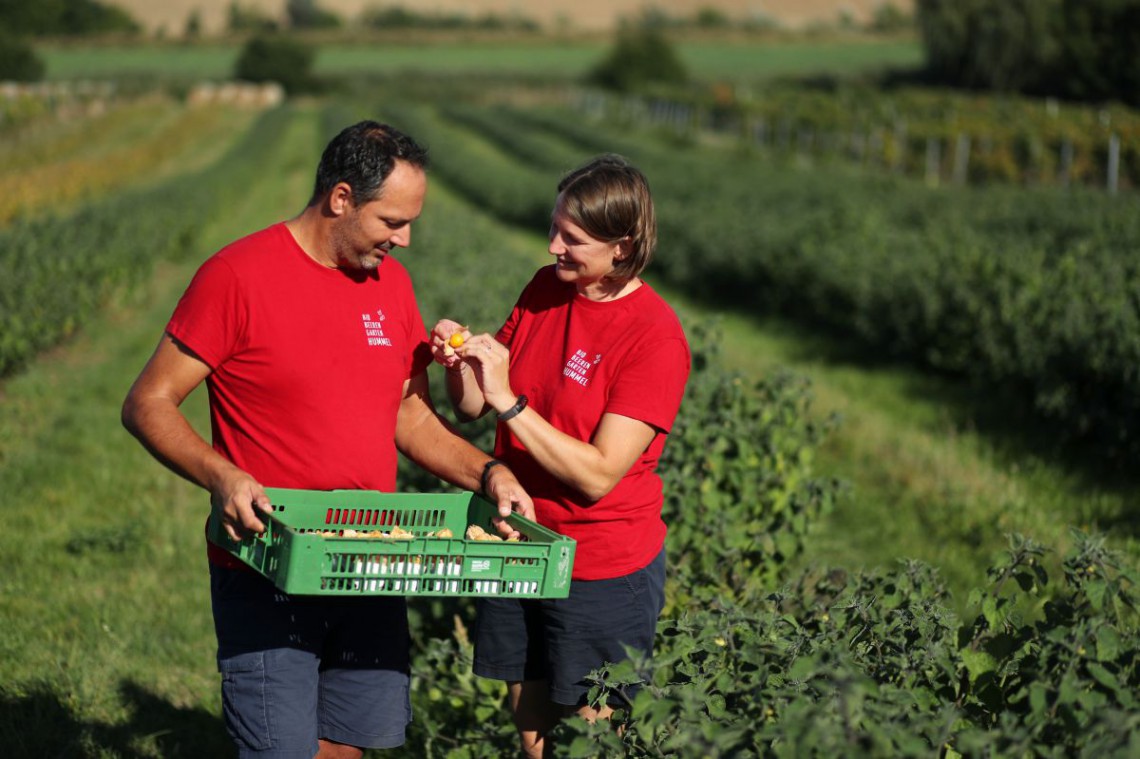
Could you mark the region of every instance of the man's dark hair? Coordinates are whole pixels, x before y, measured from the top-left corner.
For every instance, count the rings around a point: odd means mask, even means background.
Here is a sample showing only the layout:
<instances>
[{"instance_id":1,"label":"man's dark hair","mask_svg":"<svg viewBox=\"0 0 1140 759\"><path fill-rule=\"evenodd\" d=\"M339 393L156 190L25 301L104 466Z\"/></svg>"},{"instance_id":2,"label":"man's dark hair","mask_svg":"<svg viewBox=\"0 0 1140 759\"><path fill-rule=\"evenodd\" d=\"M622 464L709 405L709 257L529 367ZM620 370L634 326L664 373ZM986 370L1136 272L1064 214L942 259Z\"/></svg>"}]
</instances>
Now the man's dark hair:
<instances>
[{"instance_id":1,"label":"man's dark hair","mask_svg":"<svg viewBox=\"0 0 1140 759\"><path fill-rule=\"evenodd\" d=\"M347 183L352 189L353 202L358 205L375 199L380 196L385 181L398 159L420 168L427 169L428 151L409 136L389 125L367 120L345 128L329 142L323 153L317 170L316 179L310 205L317 202L341 182Z\"/></svg>"}]
</instances>

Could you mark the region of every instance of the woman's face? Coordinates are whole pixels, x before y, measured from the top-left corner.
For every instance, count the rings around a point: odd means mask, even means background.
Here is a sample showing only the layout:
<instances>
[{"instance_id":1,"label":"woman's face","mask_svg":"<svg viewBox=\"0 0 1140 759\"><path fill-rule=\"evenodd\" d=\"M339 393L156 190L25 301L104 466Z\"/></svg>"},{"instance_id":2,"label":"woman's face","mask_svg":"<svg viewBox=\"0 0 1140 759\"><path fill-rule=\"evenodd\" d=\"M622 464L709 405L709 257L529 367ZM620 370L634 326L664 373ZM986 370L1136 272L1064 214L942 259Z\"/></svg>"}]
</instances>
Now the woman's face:
<instances>
[{"instance_id":1,"label":"woman's face","mask_svg":"<svg viewBox=\"0 0 1140 759\"><path fill-rule=\"evenodd\" d=\"M615 261L622 257L620 242L608 243L594 238L570 220L563 210L563 200L560 194L554 210L549 234L550 242L548 250L556 259L556 274L561 281L575 284L580 293L587 294L589 290L609 288L602 279L613 271Z\"/></svg>"}]
</instances>

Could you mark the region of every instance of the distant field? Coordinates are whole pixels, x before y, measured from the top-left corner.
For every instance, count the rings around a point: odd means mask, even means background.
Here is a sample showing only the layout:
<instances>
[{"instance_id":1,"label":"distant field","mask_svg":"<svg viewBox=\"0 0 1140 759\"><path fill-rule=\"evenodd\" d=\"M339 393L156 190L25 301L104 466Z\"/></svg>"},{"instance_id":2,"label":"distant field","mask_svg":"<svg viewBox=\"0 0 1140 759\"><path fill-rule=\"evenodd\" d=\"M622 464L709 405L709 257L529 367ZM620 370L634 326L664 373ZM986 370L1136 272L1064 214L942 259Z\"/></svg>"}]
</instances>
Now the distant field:
<instances>
[{"instance_id":1,"label":"distant field","mask_svg":"<svg viewBox=\"0 0 1140 759\"><path fill-rule=\"evenodd\" d=\"M605 43L542 42L497 42L402 46L387 44L324 46L318 52L315 67L318 74L419 71L432 73L509 74L573 78L585 72L605 53ZM706 41L679 43L676 49L696 79L748 81L789 74L850 73L887 66L904 67L919 65L923 56L919 44L905 40L869 42L724 42ZM46 47L41 52L48 66L47 77L54 80L152 75L194 79L224 79L230 77L239 49L233 44L185 46L152 46Z\"/></svg>"},{"instance_id":2,"label":"distant field","mask_svg":"<svg viewBox=\"0 0 1140 759\"><path fill-rule=\"evenodd\" d=\"M547 29L587 31L610 30L624 19L636 18L647 6L655 6L673 17L692 17L700 11L714 10L733 20L765 19L788 28L800 28L813 24L835 24L845 17L856 23L867 22L879 6L889 3L906 13L913 10L914 0L730 0L671 0L667 3L652 3L641 0L531 0L523 4L514 0L434 0L430 3L402 2L398 0L338 0L322 4L350 24L367 8L401 6L427 15L438 14L476 18L491 14L507 17L521 17L538 23ZM205 34L217 34L225 29L232 1L228 0L109 0L111 4L124 8L150 32L161 30L168 36L181 35L191 14L197 14ZM285 19L286 0L243 0L238 5L275 19Z\"/></svg>"},{"instance_id":3,"label":"distant field","mask_svg":"<svg viewBox=\"0 0 1140 759\"><path fill-rule=\"evenodd\" d=\"M47 66L46 78L53 80L87 79L92 78L101 79L128 76L148 75L218 79L230 77L239 49L233 45L163 46L143 46L70 46L61 48L45 47L40 52Z\"/></svg>"}]
</instances>

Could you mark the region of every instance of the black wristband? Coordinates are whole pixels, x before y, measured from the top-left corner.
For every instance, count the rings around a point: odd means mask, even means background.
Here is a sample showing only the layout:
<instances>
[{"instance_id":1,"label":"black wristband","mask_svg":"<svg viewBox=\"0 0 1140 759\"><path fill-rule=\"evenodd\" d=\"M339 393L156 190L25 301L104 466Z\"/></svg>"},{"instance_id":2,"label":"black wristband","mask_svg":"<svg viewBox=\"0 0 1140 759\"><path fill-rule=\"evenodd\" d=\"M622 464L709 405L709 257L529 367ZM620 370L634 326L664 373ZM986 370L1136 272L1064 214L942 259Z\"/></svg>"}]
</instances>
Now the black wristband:
<instances>
[{"instance_id":1,"label":"black wristband","mask_svg":"<svg viewBox=\"0 0 1140 759\"><path fill-rule=\"evenodd\" d=\"M507 421L522 412L527 406L528 400L526 395L520 394L517 398L516 403L510 408L503 412L498 414L498 421Z\"/></svg>"},{"instance_id":2,"label":"black wristband","mask_svg":"<svg viewBox=\"0 0 1140 759\"><path fill-rule=\"evenodd\" d=\"M505 465L505 463L497 459L492 458L484 464L480 480L480 488L483 495L487 495L487 488L490 471L496 465Z\"/></svg>"}]
</instances>

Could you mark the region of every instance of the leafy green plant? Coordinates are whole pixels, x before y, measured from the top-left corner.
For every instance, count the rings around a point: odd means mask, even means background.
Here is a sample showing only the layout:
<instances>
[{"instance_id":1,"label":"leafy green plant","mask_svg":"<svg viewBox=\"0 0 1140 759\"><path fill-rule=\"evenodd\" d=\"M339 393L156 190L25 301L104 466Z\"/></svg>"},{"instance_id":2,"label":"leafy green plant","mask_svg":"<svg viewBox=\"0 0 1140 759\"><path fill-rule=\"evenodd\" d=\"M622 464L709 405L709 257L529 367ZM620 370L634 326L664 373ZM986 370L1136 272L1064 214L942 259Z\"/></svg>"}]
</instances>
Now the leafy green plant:
<instances>
[{"instance_id":1,"label":"leafy green plant","mask_svg":"<svg viewBox=\"0 0 1140 759\"><path fill-rule=\"evenodd\" d=\"M786 563L800 554L811 524L832 507L841 489L837 480L812 477L812 453L836 419L818 425L809 420L810 393L805 378L783 373L751 383L722 369L719 363L720 335L715 324L701 324L690 329L694 364L682 406L659 465L665 495L664 518L670 530L668 540L673 604L681 608L715 606L734 601L747 603L766 594Z\"/></svg>"},{"instance_id":2,"label":"leafy green plant","mask_svg":"<svg viewBox=\"0 0 1140 759\"><path fill-rule=\"evenodd\" d=\"M812 570L753 606L692 610L662 622L653 667L638 659L594 672L592 699L622 700L630 682L643 678L648 684L616 717L621 730L571 719L560 726L559 757L692 757L715 756L793 757L806 755L945 756L1132 756L1140 744L1136 689L1140 686L1140 640L1137 629L1135 573L1095 537L1081 535L1064 563L1065 584L1045 601L1040 595L1049 580L1039 561L1044 548L1016 535L990 572L990 585L971 595L978 617L963 625L942 604L946 596L935 571L920 563L904 562L892 573Z\"/></svg>"},{"instance_id":3,"label":"leafy green plant","mask_svg":"<svg viewBox=\"0 0 1140 759\"><path fill-rule=\"evenodd\" d=\"M299 40L284 35L270 34L260 34L251 38L244 46L235 64L234 75L236 79L254 82L278 82L290 94L314 90L315 82L311 72L314 56L313 49Z\"/></svg>"},{"instance_id":4,"label":"leafy green plant","mask_svg":"<svg viewBox=\"0 0 1140 759\"><path fill-rule=\"evenodd\" d=\"M31 44L6 32L0 32L0 80L21 81L37 81L43 78L46 66L43 61L36 53Z\"/></svg>"},{"instance_id":5,"label":"leafy green plant","mask_svg":"<svg viewBox=\"0 0 1140 759\"><path fill-rule=\"evenodd\" d=\"M686 82L688 75L684 65L665 36L656 29L643 26L619 31L614 46L590 73L587 78L589 82L608 89L625 92L641 89L647 85L657 83L676 84Z\"/></svg>"}]
</instances>

